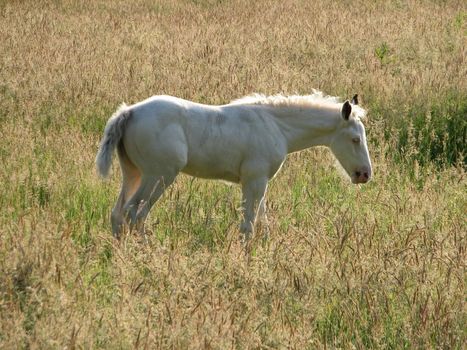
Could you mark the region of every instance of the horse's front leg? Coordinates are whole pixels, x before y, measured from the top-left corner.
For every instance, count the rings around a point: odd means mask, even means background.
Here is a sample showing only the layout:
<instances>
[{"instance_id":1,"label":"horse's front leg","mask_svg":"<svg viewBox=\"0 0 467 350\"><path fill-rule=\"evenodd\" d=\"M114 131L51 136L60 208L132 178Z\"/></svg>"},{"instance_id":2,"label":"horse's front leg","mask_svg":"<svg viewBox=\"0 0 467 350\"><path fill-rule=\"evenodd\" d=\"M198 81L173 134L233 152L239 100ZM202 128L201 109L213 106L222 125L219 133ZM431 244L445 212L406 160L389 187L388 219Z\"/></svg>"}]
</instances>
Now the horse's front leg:
<instances>
[{"instance_id":1,"label":"horse's front leg","mask_svg":"<svg viewBox=\"0 0 467 350\"><path fill-rule=\"evenodd\" d=\"M264 195L259 205L258 211L256 217L257 222L260 224L260 231L261 231L263 235L263 239L268 240L269 238L270 231L269 230L269 222L267 217L266 208L266 196Z\"/></svg>"},{"instance_id":2,"label":"horse's front leg","mask_svg":"<svg viewBox=\"0 0 467 350\"><path fill-rule=\"evenodd\" d=\"M242 201L243 215L243 220L240 229L241 232L244 236L245 241L249 240L253 232L257 216L265 216L265 195L267 187L268 178L264 177L259 178L255 178L242 181L242 187L243 197Z\"/></svg>"}]
</instances>

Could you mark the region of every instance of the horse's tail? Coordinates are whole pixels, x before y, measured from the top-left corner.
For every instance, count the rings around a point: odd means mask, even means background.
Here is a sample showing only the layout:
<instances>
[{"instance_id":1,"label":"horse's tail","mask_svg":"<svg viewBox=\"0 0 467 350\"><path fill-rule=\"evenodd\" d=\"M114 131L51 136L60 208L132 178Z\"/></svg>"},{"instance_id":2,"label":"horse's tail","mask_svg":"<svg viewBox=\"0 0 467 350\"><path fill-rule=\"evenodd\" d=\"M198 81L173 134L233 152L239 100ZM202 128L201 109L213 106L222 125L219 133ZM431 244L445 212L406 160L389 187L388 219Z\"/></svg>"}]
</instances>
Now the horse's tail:
<instances>
[{"instance_id":1,"label":"horse's tail","mask_svg":"<svg viewBox=\"0 0 467 350\"><path fill-rule=\"evenodd\" d=\"M98 173L104 178L108 176L112 161L114 150L121 140L123 135L126 123L131 116L131 110L123 103L107 122L96 158L96 165Z\"/></svg>"}]
</instances>

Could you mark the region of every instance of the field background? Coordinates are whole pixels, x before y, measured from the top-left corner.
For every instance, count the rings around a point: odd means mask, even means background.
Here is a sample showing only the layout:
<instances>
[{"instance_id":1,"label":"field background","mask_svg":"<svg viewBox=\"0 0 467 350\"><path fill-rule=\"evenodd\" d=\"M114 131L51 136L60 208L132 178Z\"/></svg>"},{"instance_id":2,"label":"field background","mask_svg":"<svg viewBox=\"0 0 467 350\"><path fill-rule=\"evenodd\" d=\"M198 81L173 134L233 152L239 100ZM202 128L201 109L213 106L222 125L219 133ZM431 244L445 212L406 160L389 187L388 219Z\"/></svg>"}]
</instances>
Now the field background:
<instances>
[{"instance_id":1,"label":"field background","mask_svg":"<svg viewBox=\"0 0 467 350\"><path fill-rule=\"evenodd\" d=\"M147 1L0 1L0 344L0 349L117 348L227 349L404 348L462 349L466 341L466 166L467 64L466 60L467 10L464 1ZM220 104L253 92L307 94L314 88L345 98L357 93L370 114L366 124L375 178L366 186L353 186L341 177L328 150L314 149L291 155L269 188L268 203L271 237L266 243L257 237L247 253L238 242L240 191L238 187L181 176L152 211L148 220L149 242L145 245L134 235L127 235L119 244L110 235L109 214L119 190L120 172L115 163L111 180L103 183L96 175L94 159L105 122L121 102L133 103L154 94L169 94L205 103Z\"/></svg>"}]
</instances>

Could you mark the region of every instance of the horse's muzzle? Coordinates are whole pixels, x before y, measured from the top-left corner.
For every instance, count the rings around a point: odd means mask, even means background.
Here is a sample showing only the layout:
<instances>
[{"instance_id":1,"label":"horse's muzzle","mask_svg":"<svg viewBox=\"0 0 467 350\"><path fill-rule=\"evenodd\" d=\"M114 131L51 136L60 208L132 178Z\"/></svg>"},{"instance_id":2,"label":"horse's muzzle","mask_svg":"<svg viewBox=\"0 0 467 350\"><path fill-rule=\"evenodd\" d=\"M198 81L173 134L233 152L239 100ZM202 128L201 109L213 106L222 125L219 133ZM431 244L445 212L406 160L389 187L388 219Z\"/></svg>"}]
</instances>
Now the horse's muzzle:
<instances>
[{"instance_id":1,"label":"horse's muzzle","mask_svg":"<svg viewBox=\"0 0 467 350\"><path fill-rule=\"evenodd\" d=\"M361 171L357 171L355 172L353 177L352 178L352 182L355 184L363 183L367 183L370 180L371 176L371 170L365 170Z\"/></svg>"}]
</instances>

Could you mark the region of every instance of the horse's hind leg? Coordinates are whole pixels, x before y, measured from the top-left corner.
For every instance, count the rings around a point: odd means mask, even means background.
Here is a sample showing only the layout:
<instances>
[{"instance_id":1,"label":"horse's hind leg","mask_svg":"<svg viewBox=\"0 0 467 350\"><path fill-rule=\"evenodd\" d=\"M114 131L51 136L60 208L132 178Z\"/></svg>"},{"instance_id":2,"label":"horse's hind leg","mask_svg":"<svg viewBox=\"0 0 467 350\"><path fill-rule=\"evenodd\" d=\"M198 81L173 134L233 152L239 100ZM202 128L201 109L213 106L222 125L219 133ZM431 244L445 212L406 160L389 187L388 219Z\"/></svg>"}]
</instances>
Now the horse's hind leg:
<instances>
[{"instance_id":1,"label":"horse's hind leg","mask_svg":"<svg viewBox=\"0 0 467 350\"><path fill-rule=\"evenodd\" d=\"M126 214L130 225L130 229L136 228L142 234L144 234L144 222L150 210L154 204L161 196L167 187L169 187L173 182L178 172L172 171L161 171L156 174L143 174L138 190L136 192L124 206L124 211Z\"/></svg>"},{"instance_id":2,"label":"horse's hind leg","mask_svg":"<svg viewBox=\"0 0 467 350\"><path fill-rule=\"evenodd\" d=\"M141 179L141 173L129 159L123 147L121 145L118 149L118 153L122 175L122 186L120 194L111 214L112 233L116 239L120 237L122 228L125 220L124 217L124 206L128 199L132 197L140 185Z\"/></svg>"}]
</instances>

